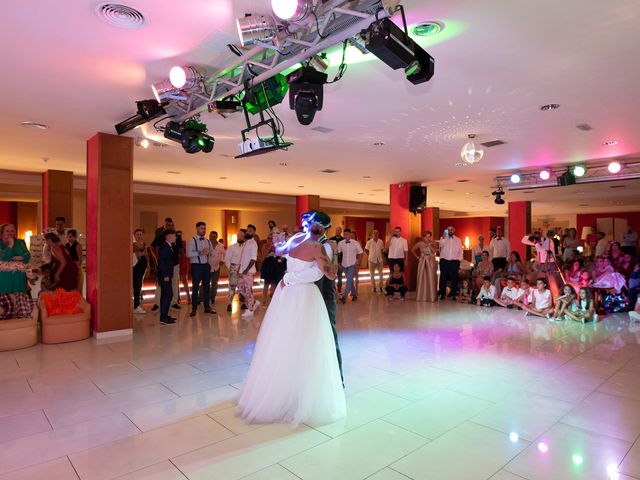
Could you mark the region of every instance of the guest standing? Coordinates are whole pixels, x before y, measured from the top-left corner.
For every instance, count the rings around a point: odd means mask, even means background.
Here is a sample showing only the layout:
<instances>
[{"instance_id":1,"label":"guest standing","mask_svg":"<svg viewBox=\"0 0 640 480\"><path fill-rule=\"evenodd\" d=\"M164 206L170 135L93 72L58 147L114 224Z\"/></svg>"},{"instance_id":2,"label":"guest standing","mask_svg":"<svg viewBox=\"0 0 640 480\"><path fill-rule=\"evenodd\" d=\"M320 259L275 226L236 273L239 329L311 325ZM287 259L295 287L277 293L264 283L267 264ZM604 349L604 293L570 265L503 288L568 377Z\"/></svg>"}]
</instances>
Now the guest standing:
<instances>
[{"instance_id":1,"label":"guest standing","mask_svg":"<svg viewBox=\"0 0 640 480\"><path fill-rule=\"evenodd\" d=\"M211 297L210 289L211 275L211 267L209 263L209 256L213 251L213 247L209 239L205 238L206 228L206 223L202 221L196 222L196 234L187 243L186 251L191 263L192 293L192 309L189 315L192 317L196 315L199 302L200 284L204 284L202 301L205 313L217 313L210 307Z\"/></svg>"},{"instance_id":2,"label":"guest standing","mask_svg":"<svg viewBox=\"0 0 640 480\"><path fill-rule=\"evenodd\" d=\"M228 271L228 276L229 286L227 312L232 312L232 304L236 291L238 283L238 275L243 243L244 245L244 229L241 229L237 235L237 241L228 248L225 255L225 261Z\"/></svg>"},{"instance_id":3,"label":"guest standing","mask_svg":"<svg viewBox=\"0 0 640 480\"><path fill-rule=\"evenodd\" d=\"M256 265L258 250L257 243L247 228L244 232L244 243L241 250L238 273L238 290L241 298L243 298L247 308L242 314L242 317L251 317L259 306L260 302L254 299L253 290L253 286L254 276L256 272Z\"/></svg>"},{"instance_id":4,"label":"guest standing","mask_svg":"<svg viewBox=\"0 0 640 480\"><path fill-rule=\"evenodd\" d=\"M388 253L388 263L391 270L394 263L399 263L401 272L404 272L408 253L408 244L406 239L401 236L401 227L395 227L392 237L388 243L387 251Z\"/></svg>"},{"instance_id":5,"label":"guest standing","mask_svg":"<svg viewBox=\"0 0 640 480\"><path fill-rule=\"evenodd\" d=\"M83 272L82 268L83 258L83 251L82 246L78 243L77 238L77 231L74 229L68 229L66 236L67 240L66 247L74 262L76 262L78 269L78 291L82 294L83 284Z\"/></svg>"},{"instance_id":6,"label":"guest standing","mask_svg":"<svg viewBox=\"0 0 640 480\"><path fill-rule=\"evenodd\" d=\"M372 237L366 244L364 250L368 257L369 270L372 284L372 289L374 293L377 291L376 278L375 280L376 271L378 274L378 281L379 291L382 292L384 283L383 284L384 248L384 242L379 237L379 231L375 229L372 232Z\"/></svg>"},{"instance_id":7,"label":"guest standing","mask_svg":"<svg viewBox=\"0 0 640 480\"><path fill-rule=\"evenodd\" d=\"M604 232L598 232L598 239L595 250L594 258L606 256L608 254L609 246L609 241L605 238L606 236Z\"/></svg>"},{"instance_id":8,"label":"guest standing","mask_svg":"<svg viewBox=\"0 0 640 480\"><path fill-rule=\"evenodd\" d=\"M421 241L417 242L412 249L412 253L418 260L416 291L416 301L437 302L437 266L435 258L437 250L437 243L432 240L432 232L426 231Z\"/></svg>"},{"instance_id":9,"label":"guest standing","mask_svg":"<svg viewBox=\"0 0 640 480\"><path fill-rule=\"evenodd\" d=\"M134 238L132 247L133 253L136 257L136 262L133 268L133 281L134 303L134 313L139 314L147 313L141 305L142 297L142 289L144 277L148 264L148 260L146 244L143 239L143 233L141 229L136 229L134 232Z\"/></svg>"},{"instance_id":10,"label":"guest standing","mask_svg":"<svg viewBox=\"0 0 640 480\"><path fill-rule=\"evenodd\" d=\"M485 243L485 239L483 235L478 236L478 245L475 245L472 249L472 259L475 267L482 261L482 253L485 251L489 252L489 246Z\"/></svg>"},{"instance_id":11,"label":"guest standing","mask_svg":"<svg viewBox=\"0 0 640 480\"><path fill-rule=\"evenodd\" d=\"M45 235L45 240L49 248L51 255L53 283L54 288L61 288L68 291L73 291L78 289L78 268L77 263L73 261L67 249L63 246L59 237L56 233L50 232Z\"/></svg>"},{"instance_id":12,"label":"guest standing","mask_svg":"<svg viewBox=\"0 0 640 480\"><path fill-rule=\"evenodd\" d=\"M55 219L55 230L51 233L55 233L59 238L62 243L66 240L65 232L66 224L66 218L62 216L57 216ZM52 259L50 250L48 246L45 241L43 248L43 260L47 263L51 262Z\"/></svg>"},{"instance_id":13,"label":"guest standing","mask_svg":"<svg viewBox=\"0 0 640 480\"><path fill-rule=\"evenodd\" d=\"M14 225L10 224L0 225L0 262L19 262L23 264L27 264L30 258L30 254L23 239L16 239L16 230ZM26 275L23 270L7 271L0 271L0 294L24 293L28 293Z\"/></svg>"},{"instance_id":14,"label":"guest standing","mask_svg":"<svg viewBox=\"0 0 640 480\"><path fill-rule=\"evenodd\" d=\"M172 278L174 274L174 260L176 247L176 231L170 228L163 230L164 240L158 247L158 262L157 273L158 283L161 292L160 297L160 323L163 325L170 325L175 323L176 318L169 316L169 310L171 303L173 294L172 289Z\"/></svg>"},{"instance_id":15,"label":"guest standing","mask_svg":"<svg viewBox=\"0 0 640 480\"><path fill-rule=\"evenodd\" d=\"M491 240L490 245L490 255L495 271L500 270L504 270L507 264L507 259L509 258L511 250L509 240L506 239L503 234L503 229L500 225L496 230L496 237Z\"/></svg>"},{"instance_id":16,"label":"guest standing","mask_svg":"<svg viewBox=\"0 0 640 480\"><path fill-rule=\"evenodd\" d=\"M354 276L356 273L363 253L363 249L357 241L351 239L351 229L344 229L345 238L338 245L338 251L342 256L342 270L344 271L346 278L346 287L344 292L340 299L343 304L346 303L347 296L351 294L352 301L357 300L358 296L358 293L354 283Z\"/></svg>"},{"instance_id":17,"label":"guest standing","mask_svg":"<svg viewBox=\"0 0 640 480\"><path fill-rule=\"evenodd\" d=\"M218 242L218 232L212 230L209 235L209 239L212 245L213 250L209 256L209 263L211 267L211 287L210 291L211 299L211 303L215 305L218 289L219 280L220 278L221 268L224 263L225 253L225 249L223 245Z\"/></svg>"},{"instance_id":18,"label":"guest standing","mask_svg":"<svg viewBox=\"0 0 640 480\"><path fill-rule=\"evenodd\" d=\"M447 283L451 282L451 287L450 298L455 299L458 288L458 274L461 261L463 257L463 250L462 243L459 237L455 236L455 228L450 225L445 231L439 242L440 256L440 270L439 293L440 299L445 299Z\"/></svg>"},{"instance_id":19,"label":"guest standing","mask_svg":"<svg viewBox=\"0 0 640 480\"><path fill-rule=\"evenodd\" d=\"M577 253L577 248L580 241L577 237L577 230L574 228L569 228L567 235L564 239L563 246L564 247L563 254L563 261L567 261L571 259L576 257Z\"/></svg>"},{"instance_id":20,"label":"guest standing","mask_svg":"<svg viewBox=\"0 0 640 480\"><path fill-rule=\"evenodd\" d=\"M337 277L337 291L339 295L342 290L342 286L343 282L342 277L343 277L342 264L342 255L338 250L337 255L338 264ZM335 231L335 235L328 240L334 242L336 246L343 240L344 240L344 236L342 235L343 231L341 227L336 227Z\"/></svg>"}]
</instances>

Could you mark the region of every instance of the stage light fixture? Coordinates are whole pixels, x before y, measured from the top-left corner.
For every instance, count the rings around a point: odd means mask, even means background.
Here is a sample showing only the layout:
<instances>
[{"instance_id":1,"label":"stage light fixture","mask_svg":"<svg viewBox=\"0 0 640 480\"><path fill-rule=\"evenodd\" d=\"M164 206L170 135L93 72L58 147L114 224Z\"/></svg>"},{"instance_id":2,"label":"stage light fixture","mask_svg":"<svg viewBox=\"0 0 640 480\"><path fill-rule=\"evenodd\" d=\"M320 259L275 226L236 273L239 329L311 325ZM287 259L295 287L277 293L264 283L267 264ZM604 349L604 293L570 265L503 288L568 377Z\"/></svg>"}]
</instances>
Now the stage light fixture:
<instances>
[{"instance_id":1,"label":"stage light fixture","mask_svg":"<svg viewBox=\"0 0 640 480\"><path fill-rule=\"evenodd\" d=\"M567 168L566 172L565 172L557 177L557 185L562 186L574 185L576 182L576 178L571 169Z\"/></svg>"},{"instance_id":2,"label":"stage light fixture","mask_svg":"<svg viewBox=\"0 0 640 480\"><path fill-rule=\"evenodd\" d=\"M163 101L167 100L177 93L176 89L169 80L166 79L159 82L157 82L151 85L152 90L155 98L159 103Z\"/></svg>"},{"instance_id":3,"label":"stage light fixture","mask_svg":"<svg viewBox=\"0 0 640 480\"><path fill-rule=\"evenodd\" d=\"M272 0L271 3L274 15L279 18L293 23L302 21L309 15L313 6L311 0Z\"/></svg>"},{"instance_id":4,"label":"stage light fixture","mask_svg":"<svg viewBox=\"0 0 640 480\"><path fill-rule=\"evenodd\" d=\"M575 177L582 177L586 174L587 170L583 165L575 165L577 166L573 167L573 173Z\"/></svg>"},{"instance_id":5,"label":"stage light fixture","mask_svg":"<svg viewBox=\"0 0 640 480\"><path fill-rule=\"evenodd\" d=\"M211 136L207 134L207 125L194 119L190 119L182 123L171 121L165 126L164 135L165 138L178 142L181 144L186 153L193 154L201 151L208 153L213 150L215 139Z\"/></svg>"},{"instance_id":6,"label":"stage light fixture","mask_svg":"<svg viewBox=\"0 0 640 480\"><path fill-rule=\"evenodd\" d=\"M240 42L242 46L247 46L263 42L267 42L273 39L277 30L274 18L269 16L247 14L244 17L237 19L237 26Z\"/></svg>"},{"instance_id":7,"label":"stage light fixture","mask_svg":"<svg viewBox=\"0 0 640 480\"><path fill-rule=\"evenodd\" d=\"M175 66L170 69L169 79L172 86L178 89L184 89L188 90L194 88L198 83L201 77L201 76L196 69L190 66Z\"/></svg>"},{"instance_id":8,"label":"stage light fixture","mask_svg":"<svg viewBox=\"0 0 640 480\"><path fill-rule=\"evenodd\" d=\"M404 31L388 18L373 22L369 28L362 33L365 43L365 48L393 69L403 68L408 80L414 84L418 84L428 81L434 75L434 59L408 35L406 25Z\"/></svg>"},{"instance_id":9,"label":"stage light fixture","mask_svg":"<svg viewBox=\"0 0 640 480\"><path fill-rule=\"evenodd\" d=\"M287 76L287 82L289 85L289 107L295 111L299 122L303 125L307 125L311 124L314 118L316 111L322 110L323 102L323 86L327 81L327 74L316 70L312 67L306 66L299 69L293 72Z\"/></svg>"},{"instance_id":10,"label":"stage light fixture","mask_svg":"<svg viewBox=\"0 0 640 480\"><path fill-rule=\"evenodd\" d=\"M138 113L130 117L115 125L115 130L119 135L131 130L153 119L166 114L166 112L163 107L163 104L153 99L148 100L136 101L137 112Z\"/></svg>"},{"instance_id":11,"label":"stage light fixture","mask_svg":"<svg viewBox=\"0 0 640 480\"><path fill-rule=\"evenodd\" d=\"M245 89L245 95L243 101L244 106L248 112L254 115L258 113L274 106L282 102L289 88L286 78L281 74L276 74L275 76L268 79L261 83Z\"/></svg>"},{"instance_id":12,"label":"stage light fixture","mask_svg":"<svg viewBox=\"0 0 640 480\"><path fill-rule=\"evenodd\" d=\"M498 186L496 190L492 192L492 194L495 198L494 203L500 205L501 205L505 204L505 200L502 198L504 195L504 191L502 187Z\"/></svg>"},{"instance_id":13,"label":"stage light fixture","mask_svg":"<svg viewBox=\"0 0 640 480\"><path fill-rule=\"evenodd\" d=\"M515 184L519 184L521 182L521 178L520 174L516 173L515 173L511 175L510 179L511 183Z\"/></svg>"},{"instance_id":14,"label":"stage light fixture","mask_svg":"<svg viewBox=\"0 0 640 480\"><path fill-rule=\"evenodd\" d=\"M616 174L620 172L622 168L622 165L617 161L613 161L609 163L608 167L607 167L609 172L613 174Z\"/></svg>"},{"instance_id":15,"label":"stage light fixture","mask_svg":"<svg viewBox=\"0 0 640 480\"><path fill-rule=\"evenodd\" d=\"M544 181L549 180L551 173L548 169L544 169L540 171L539 174L540 179Z\"/></svg>"}]
</instances>

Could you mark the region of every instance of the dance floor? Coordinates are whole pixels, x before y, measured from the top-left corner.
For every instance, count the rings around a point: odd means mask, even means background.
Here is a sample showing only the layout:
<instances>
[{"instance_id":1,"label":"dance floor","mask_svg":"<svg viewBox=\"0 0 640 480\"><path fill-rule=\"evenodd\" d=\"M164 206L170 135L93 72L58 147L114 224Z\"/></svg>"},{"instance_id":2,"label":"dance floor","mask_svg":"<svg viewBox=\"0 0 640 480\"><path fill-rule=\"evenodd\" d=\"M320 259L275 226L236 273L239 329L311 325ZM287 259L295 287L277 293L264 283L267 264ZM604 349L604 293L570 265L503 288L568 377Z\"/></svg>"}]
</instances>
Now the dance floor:
<instances>
[{"instance_id":1,"label":"dance floor","mask_svg":"<svg viewBox=\"0 0 640 480\"><path fill-rule=\"evenodd\" d=\"M446 301L436 304L396 301L389 303L381 296L363 294L358 301L339 307L340 340L344 357L348 418L337 423L314 428L304 425L293 431L288 425L247 425L235 416L232 401L246 372L261 315L251 324L239 318L239 313L190 317L184 306L176 326L159 327L156 313L136 317L133 340L98 344L93 340L0 353L0 479L249 479L253 480L338 479L402 480L411 479L463 480L486 479L499 480L640 479L640 324L629 324L627 314L612 315L596 325L556 324L512 310L480 308Z\"/></svg>"}]
</instances>

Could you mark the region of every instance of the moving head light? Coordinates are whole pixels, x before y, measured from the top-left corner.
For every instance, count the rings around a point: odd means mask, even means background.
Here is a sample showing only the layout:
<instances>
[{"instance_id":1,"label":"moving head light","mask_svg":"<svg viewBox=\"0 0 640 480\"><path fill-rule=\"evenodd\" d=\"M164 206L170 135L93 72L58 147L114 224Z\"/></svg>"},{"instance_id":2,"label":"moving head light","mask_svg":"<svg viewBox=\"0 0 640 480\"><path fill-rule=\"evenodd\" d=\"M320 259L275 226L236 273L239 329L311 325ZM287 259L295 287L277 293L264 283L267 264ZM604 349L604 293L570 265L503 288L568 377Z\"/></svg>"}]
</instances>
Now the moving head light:
<instances>
[{"instance_id":1,"label":"moving head light","mask_svg":"<svg viewBox=\"0 0 640 480\"><path fill-rule=\"evenodd\" d=\"M423 83L431 79L434 73L434 59L408 35L407 31L400 28L387 17L372 23L362 34L365 41L365 48L393 69L404 68L408 80L414 84Z\"/></svg>"},{"instance_id":2,"label":"moving head light","mask_svg":"<svg viewBox=\"0 0 640 480\"><path fill-rule=\"evenodd\" d=\"M181 144L186 153L193 154L201 151L208 153L213 150L215 139L206 133L207 129L206 124L191 119L181 123L171 121L166 124L164 131L164 137L177 142Z\"/></svg>"},{"instance_id":3,"label":"moving head light","mask_svg":"<svg viewBox=\"0 0 640 480\"><path fill-rule=\"evenodd\" d=\"M289 85L289 103L290 109L295 110L299 123L303 125L307 125L311 124L315 116L316 111L322 110L323 102L323 86L327 81L328 77L326 73L320 72L309 66L304 66L288 75L286 80Z\"/></svg>"},{"instance_id":4,"label":"moving head light","mask_svg":"<svg viewBox=\"0 0 640 480\"><path fill-rule=\"evenodd\" d=\"M120 135L162 115L166 114L162 104L155 100L152 99L148 100L136 101L137 110L137 114L115 125L116 132Z\"/></svg>"}]
</instances>

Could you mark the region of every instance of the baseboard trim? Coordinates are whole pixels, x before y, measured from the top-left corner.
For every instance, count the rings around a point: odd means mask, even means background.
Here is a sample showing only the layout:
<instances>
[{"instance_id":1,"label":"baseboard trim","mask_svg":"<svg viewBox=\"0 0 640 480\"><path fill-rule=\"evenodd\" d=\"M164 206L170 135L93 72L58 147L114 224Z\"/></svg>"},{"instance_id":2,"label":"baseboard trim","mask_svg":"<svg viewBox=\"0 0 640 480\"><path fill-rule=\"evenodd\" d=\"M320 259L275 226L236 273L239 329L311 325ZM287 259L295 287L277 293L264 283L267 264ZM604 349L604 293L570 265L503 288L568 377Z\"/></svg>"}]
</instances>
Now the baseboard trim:
<instances>
[{"instance_id":1,"label":"baseboard trim","mask_svg":"<svg viewBox=\"0 0 640 480\"><path fill-rule=\"evenodd\" d=\"M118 337L132 336L133 332L132 328L124 329L112 331L102 332L94 332L94 337L98 340L108 339Z\"/></svg>"}]
</instances>

